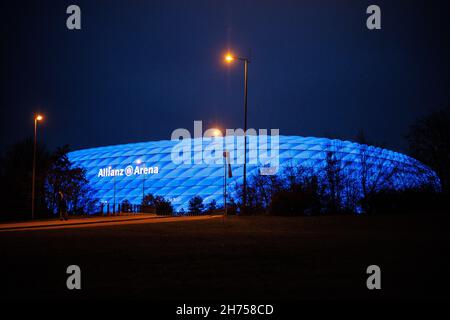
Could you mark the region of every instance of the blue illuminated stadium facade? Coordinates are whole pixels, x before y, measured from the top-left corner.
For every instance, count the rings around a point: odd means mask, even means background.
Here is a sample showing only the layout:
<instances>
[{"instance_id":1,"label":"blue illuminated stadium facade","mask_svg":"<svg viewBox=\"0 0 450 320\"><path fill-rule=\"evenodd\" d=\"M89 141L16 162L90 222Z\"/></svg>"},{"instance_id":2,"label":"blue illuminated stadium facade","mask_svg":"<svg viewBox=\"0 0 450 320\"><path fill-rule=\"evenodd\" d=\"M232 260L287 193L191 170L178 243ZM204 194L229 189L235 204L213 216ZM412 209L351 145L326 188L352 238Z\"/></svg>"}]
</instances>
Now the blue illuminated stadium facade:
<instances>
[{"instance_id":1,"label":"blue illuminated stadium facade","mask_svg":"<svg viewBox=\"0 0 450 320\"><path fill-rule=\"evenodd\" d=\"M94 192L94 197L103 203L118 204L125 200L133 204L140 204L144 194L160 195L171 201L175 210L186 209L191 198L197 195L202 197L205 204L215 200L219 206L223 204L224 164L189 163L175 164L171 156L174 147L179 141L164 140L102 147L80 150L69 153L69 158L74 164L87 169L87 177ZM413 187L432 182L438 189L439 180L434 172L416 160L402 154L381 148L363 145L352 142L322 138L291 136L279 136L278 172L281 172L283 167L300 165L318 172L325 167L327 155L331 152L341 161L347 175L361 175L363 160L367 169L368 179L376 180L381 171L396 169L395 174L387 187L394 189ZM242 164L232 165L233 177L228 180L228 186L242 182L243 171ZM261 168L267 165L258 162L247 165L248 177L261 173ZM211 138L201 140L202 147L206 148L213 142ZM258 153L249 146L248 155L249 159ZM243 143L238 141L236 149L243 150Z\"/></svg>"}]
</instances>

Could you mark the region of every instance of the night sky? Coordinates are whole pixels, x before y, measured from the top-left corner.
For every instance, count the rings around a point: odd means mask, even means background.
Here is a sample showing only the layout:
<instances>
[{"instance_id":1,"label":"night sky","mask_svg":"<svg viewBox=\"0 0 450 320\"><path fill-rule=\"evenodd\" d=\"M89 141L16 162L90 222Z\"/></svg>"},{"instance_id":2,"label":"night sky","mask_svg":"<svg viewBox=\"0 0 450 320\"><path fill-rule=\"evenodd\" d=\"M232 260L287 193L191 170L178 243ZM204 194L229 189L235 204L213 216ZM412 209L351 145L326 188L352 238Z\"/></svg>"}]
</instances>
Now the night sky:
<instances>
[{"instance_id":1,"label":"night sky","mask_svg":"<svg viewBox=\"0 0 450 320\"><path fill-rule=\"evenodd\" d=\"M224 65L223 56L229 47L238 55L247 55L250 48L252 61L249 67L249 126L255 128L279 128L281 134L311 136L331 135L351 139L363 128L369 140L383 143L396 150L404 150L406 146L404 136L414 119L450 104L450 40L447 1L319 1L315 0L279 1L229 1L225 0L157 1L24 1L19 0L0 4L2 39L1 68L1 149L33 134L33 111L41 111L46 118L39 130L40 138L50 149L67 143L74 149L132 142L168 139L174 129L182 127L193 131L193 120L203 120L205 125L232 128L243 127L243 64ZM82 31L69 31L66 27L66 7L71 4L80 5L82 14ZM382 12L382 30L370 31L366 28L366 8L371 4L380 5Z\"/></svg>"}]
</instances>

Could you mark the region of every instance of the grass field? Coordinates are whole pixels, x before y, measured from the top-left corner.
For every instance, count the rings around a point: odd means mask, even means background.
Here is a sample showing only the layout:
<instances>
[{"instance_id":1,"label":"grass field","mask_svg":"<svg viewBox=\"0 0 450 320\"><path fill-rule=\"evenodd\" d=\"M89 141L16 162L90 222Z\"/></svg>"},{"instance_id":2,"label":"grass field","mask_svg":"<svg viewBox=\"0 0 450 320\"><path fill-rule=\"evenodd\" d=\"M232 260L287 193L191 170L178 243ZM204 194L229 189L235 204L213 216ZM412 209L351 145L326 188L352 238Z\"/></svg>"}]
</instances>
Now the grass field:
<instances>
[{"instance_id":1,"label":"grass field","mask_svg":"<svg viewBox=\"0 0 450 320\"><path fill-rule=\"evenodd\" d=\"M450 242L450 219L443 216L335 216L300 218L250 217L234 217L197 221L65 229L6 232L0 233L2 296L12 298L134 298L203 300L238 299L264 299L268 301L331 298L449 298ZM70 291L66 289L66 267L72 264L80 265L82 273L82 291ZM381 291L369 291L366 287L366 267L372 264L381 266Z\"/></svg>"}]
</instances>

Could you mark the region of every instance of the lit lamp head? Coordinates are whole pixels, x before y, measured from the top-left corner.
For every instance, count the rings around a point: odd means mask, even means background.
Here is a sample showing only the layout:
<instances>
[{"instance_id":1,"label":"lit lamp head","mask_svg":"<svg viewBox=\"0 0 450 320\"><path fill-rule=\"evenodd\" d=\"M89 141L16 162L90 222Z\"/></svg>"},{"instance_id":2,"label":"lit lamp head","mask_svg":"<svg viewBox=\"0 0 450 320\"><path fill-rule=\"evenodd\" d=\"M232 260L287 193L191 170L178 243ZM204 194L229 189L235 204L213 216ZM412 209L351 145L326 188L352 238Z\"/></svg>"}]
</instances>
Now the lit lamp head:
<instances>
[{"instance_id":1,"label":"lit lamp head","mask_svg":"<svg viewBox=\"0 0 450 320\"><path fill-rule=\"evenodd\" d=\"M42 121L43 120L43 116L38 114L38 115L35 116L36 121Z\"/></svg>"},{"instance_id":2,"label":"lit lamp head","mask_svg":"<svg viewBox=\"0 0 450 320\"><path fill-rule=\"evenodd\" d=\"M229 63L233 62L235 58L234 57L231 53L227 53L225 56L225 60L228 64Z\"/></svg>"}]
</instances>

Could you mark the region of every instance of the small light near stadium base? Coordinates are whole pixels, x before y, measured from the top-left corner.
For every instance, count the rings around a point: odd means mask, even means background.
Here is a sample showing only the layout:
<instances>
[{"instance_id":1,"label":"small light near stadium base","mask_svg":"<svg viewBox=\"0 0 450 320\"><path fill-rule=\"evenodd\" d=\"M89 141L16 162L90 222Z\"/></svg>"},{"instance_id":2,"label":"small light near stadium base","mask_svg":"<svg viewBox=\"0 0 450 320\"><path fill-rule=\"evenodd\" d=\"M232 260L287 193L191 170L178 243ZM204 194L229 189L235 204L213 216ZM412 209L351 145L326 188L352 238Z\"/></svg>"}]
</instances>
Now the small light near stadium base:
<instances>
[{"instance_id":1,"label":"small light near stadium base","mask_svg":"<svg viewBox=\"0 0 450 320\"><path fill-rule=\"evenodd\" d=\"M222 131L220 129L216 128L212 128L211 135L214 137L221 137L222 135Z\"/></svg>"},{"instance_id":2,"label":"small light near stadium base","mask_svg":"<svg viewBox=\"0 0 450 320\"><path fill-rule=\"evenodd\" d=\"M142 160L141 159L137 159L136 162L136 164L140 165L142 162Z\"/></svg>"}]
</instances>

